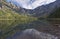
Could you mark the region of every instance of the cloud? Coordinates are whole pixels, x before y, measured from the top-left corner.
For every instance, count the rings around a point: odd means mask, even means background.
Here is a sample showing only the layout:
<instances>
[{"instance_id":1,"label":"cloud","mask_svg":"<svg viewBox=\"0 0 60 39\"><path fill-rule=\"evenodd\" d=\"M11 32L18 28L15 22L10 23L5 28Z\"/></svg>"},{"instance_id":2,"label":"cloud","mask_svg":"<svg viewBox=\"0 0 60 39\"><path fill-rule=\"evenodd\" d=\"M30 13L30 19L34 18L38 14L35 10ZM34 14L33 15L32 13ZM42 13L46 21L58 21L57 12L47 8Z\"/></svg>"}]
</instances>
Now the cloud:
<instances>
[{"instance_id":1,"label":"cloud","mask_svg":"<svg viewBox=\"0 0 60 39\"><path fill-rule=\"evenodd\" d=\"M34 9L40 6L48 4L56 1L57 0L7 0L7 2L11 2L16 5L26 9Z\"/></svg>"}]
</instances>

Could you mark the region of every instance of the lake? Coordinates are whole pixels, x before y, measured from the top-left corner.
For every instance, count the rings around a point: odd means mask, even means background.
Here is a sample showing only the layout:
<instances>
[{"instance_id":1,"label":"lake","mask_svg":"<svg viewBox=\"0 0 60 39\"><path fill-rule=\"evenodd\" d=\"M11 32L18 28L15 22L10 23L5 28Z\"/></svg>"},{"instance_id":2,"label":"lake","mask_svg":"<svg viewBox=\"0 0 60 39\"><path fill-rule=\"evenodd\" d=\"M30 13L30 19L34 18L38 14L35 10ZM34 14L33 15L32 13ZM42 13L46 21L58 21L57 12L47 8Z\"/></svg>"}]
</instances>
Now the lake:
<instances>
[{"instance_id":1,"label":"lake","mask_svg":"<svg viewBox=\"0 0 60 39\"><path fill-rule=\"evenodd\" d=\"M6 20L2 22L5 22L5 23L3 23L3 26L5 25L7 25L7 26L16 26L16 27L10 27L10 28L6 28L6 31L2 31L2 32L0 32L1 34L0 36L7 38L6 37L10 37L11 36L13 37L15 33L17 36L18 34L16 34L17 33L26 29L32 29L32 28L37 30L41 32L44 32L44 33L49 33L58 37L60 36L60 20L50 20L50 19L37 20L37 21L34 21L26 24L21 24L21 23L19 23L19 21L16 20L16 21L13 22L9 20L7 24L7 21ZM5 30L5 27L3 27L4 29ZM4 32L6 32L5 34ZM9 23L11 23L9 24ZM12 24L10 25L10 24ZM1 22L1 21L0 22ZM6 23L6 24L5 23ZM2 24L1 25L2 25ZM3 29L2 30L3 30ZM6 31L7 31L7 32Z\"/></svg>"}]
</instances>

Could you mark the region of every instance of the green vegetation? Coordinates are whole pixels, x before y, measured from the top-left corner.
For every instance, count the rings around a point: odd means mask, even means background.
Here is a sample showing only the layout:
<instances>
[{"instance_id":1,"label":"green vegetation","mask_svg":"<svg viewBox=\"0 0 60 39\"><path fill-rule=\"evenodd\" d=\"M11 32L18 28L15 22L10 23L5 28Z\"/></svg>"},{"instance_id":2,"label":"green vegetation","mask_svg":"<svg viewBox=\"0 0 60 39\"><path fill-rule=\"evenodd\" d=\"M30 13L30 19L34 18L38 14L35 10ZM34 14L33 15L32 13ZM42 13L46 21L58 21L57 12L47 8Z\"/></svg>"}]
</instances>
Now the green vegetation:
<instances>
[{"instance_id":1,"label":"green vegetation","mask_svg":"<svg viewBox=\"0 0 60 39\"><path fill-rule=\"evenodd\" d=\"M60 8L58 8L53 12L51 12L53 13L49 15L48 18L60 18Z\"/></svg>"},{"instance_id":2,"label":"green vegetation","mask_svg":"<svg viewBox=\"0 0 60 39\"><path fill-rule=\"evenodd\" d=\"M8 36L11 35L17 31L17 30L12 29L14 28L19 24L20 24L22 25L27 24L36 20L38 19L35 17L30 16L21 14L19 14L11 9L4 5L5 6L1 9L0 10L0 31L1 29L0 34L1 39L3 39ZM8 33L9 33L9 34L8 35Z\"/></svg>"}]
</instances>

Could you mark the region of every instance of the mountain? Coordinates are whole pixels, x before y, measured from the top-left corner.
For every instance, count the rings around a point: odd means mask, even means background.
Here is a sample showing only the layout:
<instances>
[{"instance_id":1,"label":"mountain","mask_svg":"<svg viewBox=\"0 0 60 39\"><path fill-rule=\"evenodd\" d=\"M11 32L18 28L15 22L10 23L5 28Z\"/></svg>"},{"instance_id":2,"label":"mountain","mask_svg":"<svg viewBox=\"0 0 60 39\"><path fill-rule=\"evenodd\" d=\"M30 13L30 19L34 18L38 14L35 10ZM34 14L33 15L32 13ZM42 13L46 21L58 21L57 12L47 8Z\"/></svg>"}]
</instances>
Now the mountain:
<instances>
[{"instance_id":1,"label":"mountain","mask_svg":"<svg viewBox=\"0 0 60 39\"><path fill-rule=\"evenodd\" d=\"M28 9L20 7L20 8L21 9L17 10L14 11L21 12L20 14L24 13L25 14L26 14L37 17L43 17L44 18L48 16L58 8L60 7L59 3L60 5L60 0L55 0L57 1L44 5L38 6L37 8L33 9ZM33 0L31 0L31 1L32 1Z\"/></svg>"},{"instance_id":2,"label":"mountain","mask_svg":"<svg viewBox=\"0 0 60 39\"><path fill-rule=\"evenodd\" d=\"M53 13L49 15L48 18L60 18L60 8L58 8L53 12L51 12Z\"/></svg>"},{"instance_id":3,"label":"mountain","mask_svg":"<svg viewBox=\"0 0 60 39\"><path fill-rule=\"evenodd\" d=\"M19 7L21 7L27 9L34 9L40 6L49 4L56 1L57 0L41 0L43 1L39 0L7 0L7 2L13 3L15 5Z\"/></svg>"},{"instance_id":4,"label":"mountain","mask_svg":"<svg viewBox=\"0 0 60 39\"><path fill-rule=\"evenodd\" d=\"M37 20L37 18L30 16L29 16L25 14L20 14L14 11L13 10L13 9L9 8L11 7L8 7L7 3L2 1L3 2L0 1L1 2L0 5L1 3L0 8L0 39L3 38L1 39L6 39L4 38L8 36L9 35L5 33L9 33L11 35L10 33L13 33L10 31L14 30L15 27L19 24L23 25L26 24L30 24L28 23L35 21L33 20Z\"/></svg>"},{"instance_id":5,"label":"mountain","mask_svg":"<svg viewBox=\"0 0 60 39\"><path fill-rule=\"evenodd\" d=\"M60 5L60 0L56 0L56 1L47 5L43 5L39 7L35 8L37 9L32 10L26 9L22 9L22 12L27 12L28 13L32 15L32 16L41 17L47 17L48 16L58 8L60 7L59 3ZM26 11L24 11L24 10L25 10Z\"/></svg>"},{"instance_id":6,"label":"mountain","mask_svg":"<svg viewBox=\"0 0 60 39\"><path fill-rule=\"evenodd\" d=\"M20 33L20 31L23 31L23 33L22 34L24 35L24 32L26 31L26 33L29 33L29 31L30 31L36 34L35 32L39 32L39 31L37 31L37 30L40 30L40 31L45 32L55 35L55 34L60 36L60 34L56 34L57 33L59 32L60 33L59 30L60 28L57 26L55 27L55 26L52 26L49 23L47 23L47 21L46 22L44 18L41 18L39 20L37 19L38 17L47 17L47 15L50 15L51 13L55 13L55 10L60 7L59 3L60 4L60 1L58 0L52 3L46 5L43 5L31 10L31 9L25 9L26 8L18 7L17 6L11 3L12 4L5 2L5 0L4 0L4 2L3 1L2 2L0 1L0 39L5 39L5 38L15 35L16 33ZM25 31L22 30L29 28L30 29L30 28L35 28L35 29L32 29L32 31L31 30L25 30ZM15 36L20 35L18 34ZM33 16L35 16L34 18ZM37 29L36 31L35 29ZM7 38L10 39L10 38ZM55 30L57 30L55 31ZM58 31L56 32L56 31ZM43 33L43 34L45 34ZM54 21L55 22L55 21ZM58 28L58 29L57 28ZM33 34L32 34L33 35ZM28 35L27 35L28 36ZM13 38L14 38L14 37Z\"/></svg>"}]
</instances>

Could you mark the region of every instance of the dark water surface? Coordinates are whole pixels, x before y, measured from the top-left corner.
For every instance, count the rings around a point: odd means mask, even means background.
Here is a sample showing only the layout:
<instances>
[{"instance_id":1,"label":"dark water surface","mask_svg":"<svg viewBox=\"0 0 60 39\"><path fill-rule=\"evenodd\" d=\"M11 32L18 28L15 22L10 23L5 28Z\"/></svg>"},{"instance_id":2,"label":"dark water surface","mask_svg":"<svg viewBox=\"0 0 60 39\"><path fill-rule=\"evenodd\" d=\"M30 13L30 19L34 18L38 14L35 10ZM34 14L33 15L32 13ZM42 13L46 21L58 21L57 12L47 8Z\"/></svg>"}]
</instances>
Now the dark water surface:
<instances>
[{"instance_id":1,"label":"dark water surface","mask_svg":"<svg viewBox=\"0 0 60 39\"><path fill-rule=\"evenodd\" d=\"M22 25L20 24L19 23L15 29L18 30L16 35L13 36L19 35L18 32L19 34L21 30L30 29L34 28L35 29L41 32L48 33L56 36L59 37L59 39L60 39L60 24L60 20L37 20L39 21L35 21L31 23Z\"/></svg>"},{"instance_id":2,"label":"dark water surface","mask_svg":"<svg viewBox=\"0 0 60 39\"><path fill-rule=\"evenodd\" d=\"M41 32L47 33L51 34L60 38L60 20L49 20L43 19L45 20L40 20L32 22L25 24L19 24L19 22L16 22L16 21L10 24L13 25L14 23L14 27L16 23L16 27L13 28L8 32L4 34L5 35L10 38L13 37L14 38L19 35L20 35L21 31L25 30L26 29L32 29L33 28ZM11 22L11 21L10 20L10 22ZM7 26L8 26L8 25L7 24ZM3 36L4 35L2 35L2 36ZM5 37L6 36L4 36L4 37Z\"/></svg>"}]
</instances>

